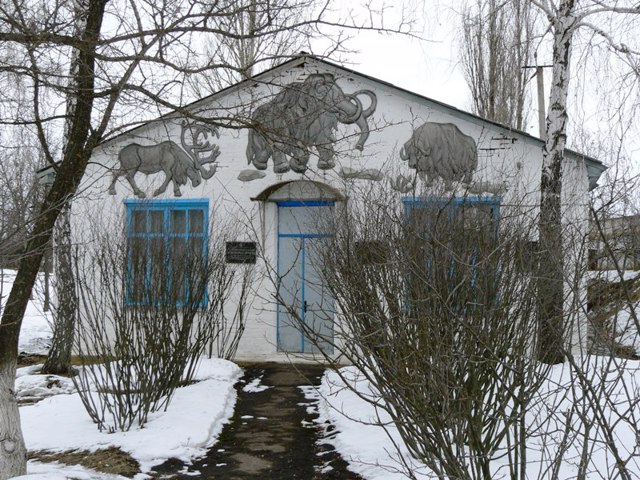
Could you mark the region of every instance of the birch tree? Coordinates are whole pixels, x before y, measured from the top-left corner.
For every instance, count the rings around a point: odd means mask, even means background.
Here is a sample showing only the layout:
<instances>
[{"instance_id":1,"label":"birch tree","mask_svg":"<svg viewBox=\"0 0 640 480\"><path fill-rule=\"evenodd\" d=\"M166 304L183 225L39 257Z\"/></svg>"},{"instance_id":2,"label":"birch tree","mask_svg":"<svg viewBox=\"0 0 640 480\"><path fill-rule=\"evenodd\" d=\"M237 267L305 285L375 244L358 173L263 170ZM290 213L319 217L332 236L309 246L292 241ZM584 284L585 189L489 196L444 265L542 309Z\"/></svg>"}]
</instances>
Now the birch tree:
<instances>
[{"instance_id":1,"label":"birch tree","mask_svg":"<svg viewBox=\"0 0 640 480\"><path fill-rule=\"evenodd\" d=\"M237 15L237 2L204 2L197 0L177 0L173 2L156 2L152 0L58 0L27 0L0 2L0 77L8 93L15 77L23 78L29 94L27 105L8 95L0 104L0 126L34 130L37 135L43 154L56 173L55 179L32 221L13 287L6 302L0 322L0 480L24 474L26 469L26 454L14 391L20 328L27 303L56 220L77 189L94 148L115 135L162 113L173 111L189 114L181 105L184 79L189 76L236 67L202 55L202 44L207 35L221 39L276 39L283 31L305 29L311 25L315 34L323 37L324 26L390 30L373 11L367 23L355 25L334 15L328 2L316 9L306 0L288 4L287 10L268 0L255 0L256 26L252 31L240 33L223 29L214 19ZM222 117L206 119L213 126L240 128L246 125L240 119ZM63 130L67 132L58 157L52 146ZM305 13L299 21L292 20L288 14L293 8ZM396 30L404 30L406 26L401 19ZM334 45L342 41L337 36Z\"/></svg>"},{"instance_id":2,"label":"birch tree","mask_svg":"<svg viewBox=\"0 0 640 480\"><path fill-rule=\"evenodd\" d=\"M564 337L563 312L563 244L561 224L562 169L568 131L569 92L572 78L571 61L577 32L584 31L588 40L584 48L588 48L596 42L602 42L609 52L627 66L631 75L640 77L640 44L638 34L640 18L640 6L637 1L623 0L612 1L598 0L531 0L531 4L541 11L548 21L548 29L552 38L552 78L546 120L546 136L543 152L539 230L540 240L539 285L540 359L549 363L558 363L564 359L562 344Z\"/></svg>"}]
</instances>

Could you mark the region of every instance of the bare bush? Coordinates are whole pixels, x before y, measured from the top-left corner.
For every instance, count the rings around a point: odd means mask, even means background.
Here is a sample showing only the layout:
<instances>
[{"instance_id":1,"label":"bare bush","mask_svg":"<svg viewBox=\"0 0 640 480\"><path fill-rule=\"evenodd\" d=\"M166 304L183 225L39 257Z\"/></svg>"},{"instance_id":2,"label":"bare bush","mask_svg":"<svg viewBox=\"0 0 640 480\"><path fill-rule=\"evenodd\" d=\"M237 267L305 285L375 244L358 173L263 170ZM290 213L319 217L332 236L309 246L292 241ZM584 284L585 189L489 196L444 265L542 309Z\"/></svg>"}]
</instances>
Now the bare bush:
<instances>
[{"instance_id":1,"label":"bare bush","mask_svg":"<svg viewBox=\"0 0 640 480\"><path fill-rule=\"evenodd\" d=\"M246 303L252 271L247 265L235 270L225 263L220 244L209 245L208 252L196 252L191 248L164 257L161 249L153 250L150 259L131 242L109 240L103 242L89 255L77 255L76 261L80 309L76 343L83 367L74 380L85 407L100 429L126 431L134 425L143 426L152 412L167 408L175 391L180 385L193 379L199 357L206 352L214 353L214 347L225 359L233 355L244 330ZM235 311L227 319L225 307L236 284L241 285Z\"/></svg>"},{"instance_id":2,"label":"bare bush","mask_svg":"<svg viewBox=\"0 0 640 480\"><path fill-rule=\"evenodd\" d=\"M499 199L490 197L437 195L399 199L383 189L374 188L360 195L350 195L350 205L335 216L333 223L317 229L335 234L324 238L315 267L323 279L315 288L324 288L335 303L335 309L325 311L328 318L336 316L334 336L330 336L301 318L298 306L285 304L286 292L279 292L279 300L298 322L307 339L314 342L329 360L333 350L343 362L354 364L378 393L367 399L389 413L410 453L442 478L472 479L493 477L492 463L498 458L508 458L510 478L525 478L527 426L523 420L550 367L533 358L537 347L536 292L530 232L521 222L499 215Z\"/></svg>"},{"instance_id":3,"label":"bare bush","mask_svg":"<svg viewBox=\"0 0 640 480\"><path fill-rule=\"evenodd\" d=\"M332 336L301 318L299 305L285 303L286 292L278 291L279 299L309 341L314 341L326 358L355 366L337 371L341 378L334 386L349 389L375 408L359 417L386 429L399 463L384 466L416 479L416 470L426 465L434 478L487 479L635 478L640 470L639 456L640 390L637 379L640 362L618 358L612 349L605 355L585 355L567 339L561 343L565 363L552 366L537 359L541 331L537 318L539 274L535 218L526 225L512 202L497 198L431 193L400 199L376 185L366 192L350 192L348 207L335 210L335 218L314 230L333 234L324 238L314 268L321 273L321 282L304 288L325 288L325 322L335 319ZM563 314L565 331L580 335L585 317L587 235L577 223L564 226L563 235L572 240L561 291L565 307ZM638 336L636 283L621 280L630 275L619 267L609 282L611 291L601 303L619 326L621 317ZM340 400L328 399L329 406L340 409ZM611 281L620 280L614 291ZM413 459L402 455L408 450Z\"/></svg>"}]
</instances>

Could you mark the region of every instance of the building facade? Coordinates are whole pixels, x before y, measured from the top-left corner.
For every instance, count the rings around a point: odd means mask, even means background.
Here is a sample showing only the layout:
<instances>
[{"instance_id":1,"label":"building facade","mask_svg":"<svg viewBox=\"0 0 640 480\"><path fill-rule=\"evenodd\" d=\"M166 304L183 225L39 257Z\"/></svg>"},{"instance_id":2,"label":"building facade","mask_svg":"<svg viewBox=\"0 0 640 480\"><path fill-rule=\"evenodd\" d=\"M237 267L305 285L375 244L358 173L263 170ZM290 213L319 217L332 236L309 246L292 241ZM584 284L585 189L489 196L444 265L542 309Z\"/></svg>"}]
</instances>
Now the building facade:
<instances>
[{"instance_id":1,"label":"building facade","mask_svg":"<svg viewBox=\"0 0 640 480\"><path fill-rule=\"evenodd\" d=\"M388 189L389 201L408 206L417 199L449 198L488 209L493 219L521 219L535 226L540 198L542 142L537 138L313 57L301 56L187 107L190 116L167 115L114 138L96 150L73 205L74 239L86 248L106 238L125 238L127 281L123 294L130 305L158 301L148 289L157 281L183 285L171 300L179 304L199 292L199 301L206 302L216 293L171 277L171 269L187 258L198 258L221 246L230 269L254 269L245 311L246 322L236 357L242 360L314 359L321 348L331 352L336 337L331 310L314 257L316 247L330 232L321 220L344 208L357 208L360 192L372 186ZM605 167L596 160L568 151L563 174L563 209L568 257L577 257L588 228L588 194ZM324 341L310 341L298 322L302 321ZM582 345L580 326L570 332L572 346ZM151 273L151 263L163 264L166 273ZM581 293L567 294L567 305L580 301ZM237 291L231 295L227 312L233 312ZM567 288L575 279L568 274Z\"/></svg>"}]
</instances>

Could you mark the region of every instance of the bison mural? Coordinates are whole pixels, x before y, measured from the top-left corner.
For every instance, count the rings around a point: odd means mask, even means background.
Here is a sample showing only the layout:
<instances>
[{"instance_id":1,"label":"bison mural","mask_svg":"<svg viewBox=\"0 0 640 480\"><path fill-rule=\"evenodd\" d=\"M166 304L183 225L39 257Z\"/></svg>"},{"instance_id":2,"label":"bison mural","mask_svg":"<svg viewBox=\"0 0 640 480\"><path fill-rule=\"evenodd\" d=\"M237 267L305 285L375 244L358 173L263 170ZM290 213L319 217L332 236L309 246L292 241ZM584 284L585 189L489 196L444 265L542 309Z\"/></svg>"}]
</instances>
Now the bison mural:
<instances>
[{"instance_id":1,"label":"bison mural","mask_svg":"<svg viewBox=\"0 0 640 480\"><path fill-rule=\"evenodd\" d=\"M181 147L172 141L166 141L153 145L144 146L136 143L129 144L121 149L118 156L120 165L119 169L115 171L109 189L111 195L116 195L115 184L119 177L124 176L131 186L135 195L140 198L146 198L145 193L140 190L135 181L136 172L150 175L162 172L166 175L161 186L155 190L153 195L157 196L166 191L168 184L172 181L174 196L182 196L180 186L185 185L190 179L193 187L198 186L202 180L209 180L216 172L216 160L220 153L218 146L209 142L208 137L212 136L219 137L217 129L207 125L190 123L185 120L181 126ZM191 132L192 144L188 144L185 138L187 132ZM205 168L205 164L215 164L210 168ZM208 155L201 157L202 153Z\"/></svg>"},{"instance_id":2,"label":"bison mural","mask_svg":"<svg viewBox=\"0 0 640 480\"><path fill-rule=\"evenodd\" d=\"M253 164L258 170L266 170L269 158L273 158L273 169L275 173L283 173L291 169L301 174L306 171L311 148L315 148L319 158L317 165L320 170L332 169L335 165L334 132L339 123L357 125L360 132L354 148L361 151L369 135L369 128L367 120L375 110L378 101L375 93L369 90L360 90L348 95L336 84L334 76L330 74L311 74L303 81L290 84L285 87L270 101L256 108L252 116L253 128L249 130L246 154L249 164ZM369 97L369 105L365 109L359 96Z\"/></svg>"},{"instance_id":3,"label":"bison mural","mask_svg":"<svg viewBox=\"0 0 640 480\"><path fill-rule=\"evenodd\" d=\"M402 160L407 161L409 167L415 169L422 178L430 185L437 178L441 178L449 190L453 182L471 183L473 172L477 169L478 160L476 143L473 138L462 133L456 125L449 123L441 123L427 122L415 129L411 137L404 145L399 153Z\"/></svg>"}]
</instances>

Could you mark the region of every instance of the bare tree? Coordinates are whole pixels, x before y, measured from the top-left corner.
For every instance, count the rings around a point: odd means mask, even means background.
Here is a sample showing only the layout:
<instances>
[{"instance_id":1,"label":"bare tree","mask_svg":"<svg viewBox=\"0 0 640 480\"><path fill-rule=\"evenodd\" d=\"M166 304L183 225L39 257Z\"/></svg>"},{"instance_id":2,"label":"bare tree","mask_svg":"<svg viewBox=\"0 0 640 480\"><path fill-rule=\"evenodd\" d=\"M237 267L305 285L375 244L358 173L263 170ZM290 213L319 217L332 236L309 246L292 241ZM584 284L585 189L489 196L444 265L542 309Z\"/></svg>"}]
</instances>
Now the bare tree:
<instances>
[{"instance_id":1,"label":"bare tree","mask_svg":"<svg viewBox=\"0 0 640 480\"><path fill-rule=\"evenodd\" d=\"M480 116L523 130L527 117L527 97L526 93L527 73L522 67L529 64L533 53L534 31L535 25L534 10L529 2L524 0L475 0L472 6L467 6L462 15L461 59L467 83L471 89L474 111Z\"/></svg>"},{"instance_id":2,"label":"bare tree","mask_svg":"<svg viewBox=\"0 0 640 480\"><path fill-rule=\"evenodd\" d=\"M637 44L637 30L632 27L635 18L640 12L636 2L622 1L612 4L598 0L534 0L530 2L479 0L473 10L467 10L463 16L464 49L462 57L466 75L472 91L476 112L489 118L523 128L520 100L524 99L525 74L521 67L527 64L531 56L535 18L539 12L547 23L546 32L550 33L552 56L552 80L546 120L544 155L541 182L540 223L539 309L541 344L540 358L553 364L562 360L560 341L564 339L563 314L563 243L561 221L562 168L565 149L567 145L571 60L576 31L584 31L586 40L580 48L584 52L600 43L614 56L628 67L627 74L637 79L640 48Z\"/></svg>"},{"instance_id":3,"label":"bare tree","mask_svg":"<svg viewBox=\"0 0 640 480\"><path fill-rule=\"evenodd\" d=\"M56 299L54 307L52 335L52 343L41 371L45 374L66 375L72 374L71 359L77 313L78 302L73 270L73 249L71 235L70 204L66 204L57 221L54 237L55 241L55 285Z\"/></svg>"},{"instance_id":4,"label":"bare tree","mask_svg":"<svg viewBox=\"0 0 640 480\"><path fill-rule=\"evenodd\" d=\"M317 231L332 233L314 246L318 249L313 266L323 280L304 284L304 288L324 293L320 311L313 306L314 325L299 304L301 283L277 281L296 272L292 268L272 277L279 302L320 355L355 366L339 370L338 390L348 388L375 409L362 416L367 423L387 428L399 463L383 466L400 471L409 478L423 478L415 474L416 466L437 478L489 479L504 476L515 479L608 478L631 479L637 472L638 447L633 441L639 433L640 401L636 380L639 365L614 356L573 356L564 348L561 353L568 359L561 367L538 361L537 282L532 236L537 226L533 218L527 222L520 213L510 217L508 204L497 222L488 197L485 204L441 194L401 199L381 186L349 190L349 206L336 210L335 219L319 218ZM576 240L571 260L580 271L574 278L564 277L573 294L581 292L588 243L586 236ZM622 300L637 333L638 284L622 284L614 304ZM586 306L574 301L568 317L581 317ZM330 407L340 409L340 402L329 399ZM322 323L334 325L334 330L318 328ZM407 450L412 458L401 456Z\"/></svg>"},{"instance_id":5,"label":"bare tree","mask_svg":"<svg viewBox=\"0 0 640 480\"><path fill-rule=\"evenodd\" d=\"M30 139L26 138L22 145L10 146L16 140L11 136L0 136L0 143L6 147L0 147L0 268L16 268L19 260L21 251L29 231L34 209L37 205L42 195L43 189L37 182L36 171L43 161L36 146L32 146Z\"/></svg>"},{"instance_id":6,"label":"bare tree","mask_svg":"<svg viewBox=\"0 0 640 480\"><path fill-rule=\"evenodd\" d=\"M255 34L268 21L267 16L270 12L260 7L260 0L247 0L237 1L225 0L225 2L215 2L221 10L232 3L235 7L231 14L217 16L212 19L219 29L228 32L233 32L237 36L209 37L205 49L205 54L218 64L227 66L226 69L189 78L189 86L199 98L250 77L259 72L274 65L283 58L301 51L311 49L310 41L313 36L313 23L303 24L313 10L319 7L317 0L307 0L303 3L296 0L278 0L272 5L276 5L282 17L283 27L279 33L269 38ZM300 26L288 29L285 25Z\"/></svg>"},{"instance_id":7,"label":"bare tree","mask_svg":"<svg viewBox=\"0 0 640 480\"><path fill-rule=\"evenodd\" d=\"M57 235L55 235L56 269L56 292L57 301L53 329L52 344L47 359L43 365L42 372L52 374L67 374L71 373L70 361L76 320L77 301L72 261L71 228L70 213L71 207L70 200L62 207L57 222ZM87 5L78 1L74 6L75 28L74 35L79 35L86 27L86 19L84 13ZM74 89L78 71L80 67L79 62L80 50L73 50L70 58L69 84L67 88ZM67 114L72 117L78 101L74 96L66 96ZM69 121L65 121L63 143L68 143L71 132L72 125Z\"/></svg>"},{"instance_id":8,"label":"bare tree","mask_svg":"<svg viewBox=\"0 0 640 480\"><path fill-rule=\"evenodd\" d=\"M539 231L540 238L539 291L539 311L541 343L540 358L545 362L556 363L563 361L562 344L564 340L563 309L563 240L561 222L562 217L561 204L563 164L568 132L568 100L571 76L571 61L576 33L584 29L591 38L590 45L601 38L611 53L628 67L630 75L639 76L640 49L637 32L633 25L640 15L640 7L637 2L625 1L611 3L598 0L530 0L532 4L546 17L552 38L552 79L546 121L546 135L543 153Z\"/></svg>"},{"instance_id":9,"label":"bare tree","mask_svg":"<svg viewBox=\"0 0 640 480\"><path fill-rule=\"evenodd\" d=\"M155 112L172 111L188 112L179 105L183 81L186 76L218 69L234 68L199 54L204 36L210 35L225 39L259 38L274 39L285 30L294 30L314 25L316 33L324 25L379 29L384 27L375 14L370 17L370 23L359 25L343 21L327 9L321 9L311 18L298 22L289 22L288 13L307 4L288 4L286 8L269 1L255 1L256 28L246 34L223 29L212 20L237 14L236 2L206 3L195 0L179 0L170 4L155 1L95 0L62 1L51 3L34 0L23 2L7 2L0 4L0 72L3 82L17 76L23 78L30 96L25 103L11 97L2 104L0 124L34 129L47 162L55 169L56 177L39 209L28 236L17 274L0 322L0 478L4 479L25 473L26 459L17 406L13 392L20 327L28 299L55 222L64 206L75 193L94 149L104 141L125 129L150 118ZM238 128L246 126L246 119L227 118L223 112L219 117L206 119L210 124ZM67 132L58 158L52 144L61 131Z\"/></svg>"}]
</instances>

